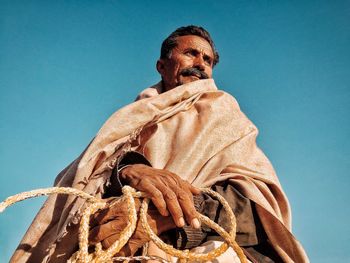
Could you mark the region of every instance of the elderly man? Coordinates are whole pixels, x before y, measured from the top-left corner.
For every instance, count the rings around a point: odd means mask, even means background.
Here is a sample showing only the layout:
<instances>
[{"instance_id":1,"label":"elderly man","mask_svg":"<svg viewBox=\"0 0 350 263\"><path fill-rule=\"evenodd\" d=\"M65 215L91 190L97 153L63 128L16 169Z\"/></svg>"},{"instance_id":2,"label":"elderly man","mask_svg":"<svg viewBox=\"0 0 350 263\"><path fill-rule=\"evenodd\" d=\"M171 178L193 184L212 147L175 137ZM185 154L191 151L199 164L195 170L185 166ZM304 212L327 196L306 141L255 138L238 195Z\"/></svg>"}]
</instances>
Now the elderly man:
<instances>
[{"instance_id":1,"label":"elderly man","mask_svg":"<svg viewBox=\"0 0 350 263\"><path fill-rule=\"evenodd\" d=\"M56 178L55 185L75 187L102 198L111 198L120 195L122 185L129 185L145 193L151 198L153 207L148 212L149 221L155 232L168 242L177 247L205 251L217 246L222 242L219 236L200 224L196 211L203 213L224 227L228 225L226 215L217 201L202 193L197 187L210 187L221 194L229 203L237 218L237 241L251 262L308 262L307 257L301 246L291 233L289 204L270 163L255 143L257 129L240 110L236 100L228 94L217 89L212 79L212 71L219 58L209 33L199 26L180 27L164 40L157 66L162 79L160 83L143 91L135 102L121 109L110 117L84 152ZM77 229L84 203L81 199L59 195L50 197L38 214L12 258L12 262L65 262L77 249ZM100 241L105 249L118 239L121 230L125 227L126 213L125 204L98 212L92 219L89 242L93 245ZM141 227L137 228L131 239L119 254L126 255L135 254L140 247L149 241ZM218 262L234 262L234 252L229 250ZM162 256L161 252L151 244L149 254Z\"/></svg>"}]
</instances>

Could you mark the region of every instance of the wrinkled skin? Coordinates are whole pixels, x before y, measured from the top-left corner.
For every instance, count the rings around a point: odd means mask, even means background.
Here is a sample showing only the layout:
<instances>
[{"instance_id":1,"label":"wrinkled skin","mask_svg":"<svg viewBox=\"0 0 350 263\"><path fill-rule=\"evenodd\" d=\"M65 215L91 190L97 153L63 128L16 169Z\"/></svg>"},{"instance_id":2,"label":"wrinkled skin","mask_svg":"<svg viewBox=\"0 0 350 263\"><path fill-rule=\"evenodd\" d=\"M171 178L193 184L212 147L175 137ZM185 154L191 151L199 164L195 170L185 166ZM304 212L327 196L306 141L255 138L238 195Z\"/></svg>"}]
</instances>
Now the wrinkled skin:
<instances>
[{"instance_id":1,"label":"wrinkled skin","mask_svg":"<svg viewBox=\"0 0 350 263\"><path fill-rule=\"evenodd\" d=\"M170 59L159 59L157 62L157 71L161 74L164 87L166 91L174 88L180 85L184 84L203 78L198 74L187 75L189 74L183 74L184 70L189 68L193 68L205 73L207 78L211 78L212 74L214 55L213 51L209 43L204 39L198 36L190 35L177 37L177 46L172 51Z\"/></svg>"},{"instance_id":2,"label":"wrinkled skin","mask_svg":"<svg viewBox=\"0 0 350 263\"><path fill-rule=\"evenodd\" d=\"M199 229L200 223L196 216L196 212L193 201L193 194L199 194L200 190L194 187L177 175L166 170L157 169L141 164L135 164L127 167L120 172L120 177L123 183L131 186L140 191L144 192L152 201L154 207L148 210L148 222L154 232L159 235L165 231L178 227L182 227L185 225L184 216L186 219L187 223ZM107 248L120 238L120 232L125 228L128 221L126 202L122 202L105 209L99 211L92 217L90 226L89 241L91 245L101 242L103 247ZM127 244L118 255L122 256L128 256L132 255L149 240L142 227L139 220L137 224L137 228ZM136 199L135 204L138 213L140 206L140 201Z\"/></svg>"},{"instance_id":3,"label":"wrinkled skin","mask_svg":"<svg viewBox=\"0 0 350 263\"><path fill-rule=\"evenodd\" d=\"M184 218L185 216L187 223L188 223L198 227L199 222L193 222L197 220L196 211L194 207L192 194L199 194L200 191L178 176L177 175L166 170L157 169L141 164L137 164L128 167L122 170L120 176L122 181L140 191L144 192L149 196L161 215L165 218L170 213L177 227L183 227L185 223Z\"/></svg>"},{"instance_id":4,"label":"wrinkled skin","mask_svg":"<svg viewBox=\"0 0 350 263\"><path fill-rule=\"evenodd\" d=\"M103 209L91 217L89 237L90 245L94 245L99 242L101 242L103 248L106 249L119 239L121 231L126 228L128 220L127 202L121 202L115 203L116 198L111 198L107 201L111 204L109 208ZM136 229L130 240L122 249L118 254L120 256L127 256L132 255L149 240L147 235L141 225L141 221L138 219ZM147 220L154 233L158 235L172 228L173 222L171 217L163 218L162 223L157 222L157 218L161 217L157 209L150 205L148 211ZM139 219L139 212L141 204L139 199L135 199L135 205Z\"/></svg>"},{"instance_id":5,"label":"wrinkled skin","mask_svg":"<svg viewBox=\"0 0 350 263\"><path fill-rule=\"evenodd\" d=\"M200 228L200 224L197 217L193 201L193 194L199 194L200 190L194 187L177 175L166 170L157 169L141 164L135 164L125 168L119 173L123 184L129 185L138 190L146 193L151 199L158 211L150 210L148 214L150 225L157 234L161 234L164 231L177 227L183 227L186 222L196 228ZM163 86L165 91L172 89L180 85L200 79L212 77L212 71L214 56L213 50L208 42L199 36L189 35L177 37L177 45L172 51L171 58L159 59L157 62L157 70L161 74ZM119 238L120 231L126 226L127 216L127 210L123 205L117 209L113 208L108 211L104 210L98 212L94 218L94 223L95 227L90 231L90 243L94 244L100 241L106 249L108 247ZM119 254L130 256L140 247L144 244L149 241L142 229L139 222L137 228L127 244Z\"/></svg>"}]
</instances>

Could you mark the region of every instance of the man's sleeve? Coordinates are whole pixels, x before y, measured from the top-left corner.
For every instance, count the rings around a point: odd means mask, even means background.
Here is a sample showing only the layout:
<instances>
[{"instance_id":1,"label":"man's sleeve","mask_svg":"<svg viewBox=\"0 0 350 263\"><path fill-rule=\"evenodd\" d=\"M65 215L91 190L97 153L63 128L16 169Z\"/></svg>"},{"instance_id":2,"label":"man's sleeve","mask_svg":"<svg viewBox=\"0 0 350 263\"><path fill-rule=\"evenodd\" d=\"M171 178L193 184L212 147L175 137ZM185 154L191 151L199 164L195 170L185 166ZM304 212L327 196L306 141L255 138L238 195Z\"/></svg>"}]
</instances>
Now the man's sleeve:
<instances>
[{"instance_id":1,"label":"man's sleeve","mask_svg":"<svg viewBox=\"0 0 350 263\"><path fill-rule=\"evenodd\" d=\"M282 260L278 255L270 244L257 214L256 214L254 202L245 197L238 191L227 181L214 185L210 188L223 196L230 206L234 213L236 218L236 241L243 250L247 257L253 262L265 263L282 262ZM221 203L217 200L206 194L202 194L194 197L195 205L198 212L205 215L217 223L228 232L230 224L228 216ZM189 226L187 226L182 229L178 229L177 247L181 249L187 248L188 249L198 246L207 241L214 240L224 241L215 231L203 225L201 231L195 229ZM202 232L201 236L198 232ZM201 237L200 242L198 237Z\"/></svg>"},{"instance_id":2,"label":"man's sleeve","mask_svg":"<svg viewBox=\"0 0 350 263\"><path fill-rule=\"evenodd\" d=\"M230 206L234 213L237 221L236 238L237 243L241 246L249 246L258 244L257 230L255 225L251 202L251 201L243 196L232 186L226 183L222 185L214 185L210 188L224 197ZM219 201L207 194L203 193L194 197L194 201L196 209L199 213L205 215L217 223L227 231L229 231L230 222L225 210ZM218 240L218 234L207 226L203 225L200 230L195 229L190 226L186 226L178 231L177 247L184 249L189 249L199 245L205 241L213 239Z\"/></svg>"},{"instance_id":3,"label":"man's sleeve","mask_svg":"<svg viewBox=\"0 0 350 263\"><path fill-rule=\"evenodd\" d=\"M222 195L228 202L236 217L237 223L237 235L236 239L239 245L243 246L250 245L254 245L258 243L258 241L252 208L251 201L243 196L230 185L229 184L213 185L212 189ZM217 223L225 229L228 230L229 224L226 213L221 204L217 200L206 194L202 194L194 196L194 202L196 210L200 213L205 215ZM110 182L110 186L106 188L106 192L104 197L116 196L121 195L122 184L119 178L119 172L128 165L137 164L143 164L151 166L150 162L141 154L137 152L129 152L119 158L111 176ZM176 246L183 249L192 248L199 245L205 240L211 239L213 237L217 237L217 233L205 226L200 229L196 229L188 226L176 230Z\"/></svg>"}]
</instances>

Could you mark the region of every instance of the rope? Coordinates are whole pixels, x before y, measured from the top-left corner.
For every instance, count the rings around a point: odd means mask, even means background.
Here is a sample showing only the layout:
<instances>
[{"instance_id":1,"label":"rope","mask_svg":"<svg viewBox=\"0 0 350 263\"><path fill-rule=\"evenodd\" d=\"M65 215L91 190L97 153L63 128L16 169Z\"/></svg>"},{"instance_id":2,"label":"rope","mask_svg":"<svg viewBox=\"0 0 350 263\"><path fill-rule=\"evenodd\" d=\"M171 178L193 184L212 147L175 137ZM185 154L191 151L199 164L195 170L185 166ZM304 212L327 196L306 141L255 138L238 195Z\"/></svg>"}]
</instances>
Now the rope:
<instances>
[{"instance_id":1,"label":"rope","mask_svg":"<svg viewBox=\"0 0 350 263\"><path fill-rule=\"evenodd\" d=\"M225 241L221 246L207 253L202 254L190 252L189 250L178 250L169 245L164 243L152 230L147 221L147 213L148 205L150 200L144 196L144 194L128 186L124 186L122 190L124 194L114 202L109 204L103 199L97 198L82 191L74 188L64 187L53 187L24 192L9 197L0 203L0 213L13 204L30 198L46 195L57 194L68 194L80 197L87 201L87 206L84 211L80 222L79 235L79 249L67 262L72 263L109 263L121 261L126 262L133 260L157 260L164 263L169 261L153 256L114 257L129 240L136 228L137 220L137 214L135 206L134 198L143 198L140 210L140 215L141 224L150 239L161 249L167 253L180 259L181 262L204 261L209 261L214 259L221 255L231 246L242 263L246 263L247 260L242 250L235 241L236 231L236 219L226 200L216 192L209 189L203 188L202 192L206 193L216 198L221 202L229 217L231 224L229 234L221 227L207 217L198 213L197 215L200 221L204 224L215 230ZM120 235L119 239L107 249L103 251L101 243L95 246L95 252L89 254L88 249L89 222L91 215L100 209L106 208L111 205L115 205L121 202L127 202L128 212L128 221L127 225Z\"/></svg>"}]
</instances>

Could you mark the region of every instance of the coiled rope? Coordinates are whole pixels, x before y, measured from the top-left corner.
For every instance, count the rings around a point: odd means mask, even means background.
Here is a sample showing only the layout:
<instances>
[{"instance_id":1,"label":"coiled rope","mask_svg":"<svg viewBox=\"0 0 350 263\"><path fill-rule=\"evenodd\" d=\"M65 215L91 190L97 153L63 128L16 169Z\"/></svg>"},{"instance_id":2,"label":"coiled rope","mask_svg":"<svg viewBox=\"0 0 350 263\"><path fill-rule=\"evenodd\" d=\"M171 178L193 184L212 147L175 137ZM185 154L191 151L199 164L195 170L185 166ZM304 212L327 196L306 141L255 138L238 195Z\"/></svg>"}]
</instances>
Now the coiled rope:
<instances>
[{"instance_id":1,"label":"coiled rope","mask_svg":"<svg viewBox=\"0 0 350 263\"><path fill-rule=\"evenodd\" d=\"M231 246L242 263L246 263L247 260L242 250L235 241L236 231L236 220L234 215L226 200L216 192L206 188L200 190L218 199L221 203L226 211L231 223L229 234L221 227L207 217L199 213L197 215L200 221L216 231L225 241L221 246L207 253L194 253L187 250L178 250L169 245L164 243L152 230L147 221L147 214L149 199L141 192L137 192L132 188L128 186L124 186L122 190L123 194L114 204L127 201L128 213L128 221L127 225L120 235L120 238L107 249L103 251L101 243L95 246L95 252L89 254L88 249L89 246L88 241L90 216L100 209L107 208L110 204L103 199L97 198L82 191L77 189L66 187L53 187L24 192L9 197L0 204L0 213L13 204L22 201L26 199L45 195L58 194L68 194L80 197L87 201L87 205L82 215L79 231L79 249L67 262L74 263L110 263L118 261L143 260L157 260L161 262L170 262L154 256L115 257L114 257L129 240L136 228L137 222L137 214L135 206L134 198L143 198L140 210L140 216L141 224L150 239L162 250L168 254L179 258L181 262L200 262L213 260L225 252Z\"/></svg>"}]
</instances>

